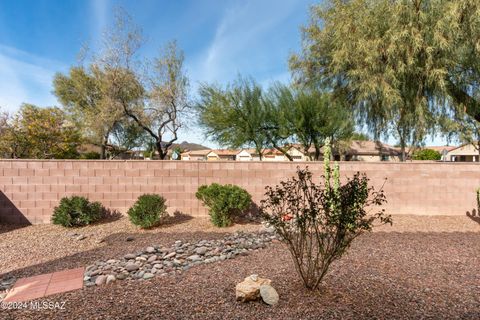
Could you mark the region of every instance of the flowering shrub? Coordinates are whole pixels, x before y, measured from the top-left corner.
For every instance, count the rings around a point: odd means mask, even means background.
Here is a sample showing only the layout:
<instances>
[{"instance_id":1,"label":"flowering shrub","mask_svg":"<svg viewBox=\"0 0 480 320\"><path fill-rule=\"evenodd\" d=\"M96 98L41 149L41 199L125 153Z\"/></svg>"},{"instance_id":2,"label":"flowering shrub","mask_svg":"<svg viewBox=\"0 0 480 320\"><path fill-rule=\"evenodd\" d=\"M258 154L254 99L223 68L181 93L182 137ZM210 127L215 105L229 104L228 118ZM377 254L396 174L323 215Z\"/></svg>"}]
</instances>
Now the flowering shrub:
<instances>
[{"instance_id":1,"label":"flowering shrub","mask_svg":"<svg viewBox=\"0 0 480 320\"><path fill-rule=\"evenodd\" d=\"M377 191L368 186L368 180L366 175L357 173L343 185L340 184L338 164L332 170L330 166L330 147L327 140L325 152L323 184L313 183L312 174L308 169L297 169L296 177L287 180L274 187L266 187L266 198L261 203L260 211L264 219L274 228L276 232L287 245L293 258L296 269L308 289L316 289L327 272L331 263L342 256L355 238L364 232L372 229L374 221L378 220L382 224L391 222L391 217L381 210L374 214L368 214L366 209L371 206L377 206L386 202L383 190Z\"/></svg>"}]
</instances>

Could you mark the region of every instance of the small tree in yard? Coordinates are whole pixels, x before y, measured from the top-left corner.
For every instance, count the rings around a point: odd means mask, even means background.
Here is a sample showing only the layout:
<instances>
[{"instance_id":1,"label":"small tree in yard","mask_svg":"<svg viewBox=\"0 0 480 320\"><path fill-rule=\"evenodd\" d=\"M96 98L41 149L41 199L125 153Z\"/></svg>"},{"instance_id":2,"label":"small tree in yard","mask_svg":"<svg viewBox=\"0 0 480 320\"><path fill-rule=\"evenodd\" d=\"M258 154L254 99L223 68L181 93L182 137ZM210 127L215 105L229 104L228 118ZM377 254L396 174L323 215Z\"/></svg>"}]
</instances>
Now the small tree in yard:
<instances>
[{"instance_id":1,"label":"small tree in yard","mask_svg":"<svg viewBox=\"0 0 480 320\"><path fill-rule=\"evenodd\" d=\"M343 255L354 239L366 231L371 231L375 221L379 220L381 224L391 223L391 217L382 210L374 214L370 214L365 210L371 206L377 206L386 202L383 191L374 191L373 187L368 187L368 180L365 174L357 173L343 185L340 184L338 164L332 171L330 164L330 144L327 140L325 152L323 184L315 184L312 179L312 173L307 169L303 170L297 169L297 176L282 182L274 188L267 186L266 199L261 202L261 214L286 244L292 255L296 269L308 289L316 289L327 272L331 263Z\"/></svg>"},{"instance_id":2,"label":"small tree in yard","mask_svg":"<svg viewBox=\"0 0 480 320\"><path fill-rule=\"evenodd\" d=\"M430 149L422 149L415 151L412 155L412 159L415 160L433 160L431 161L439 160L441 159L441 155L438 151Z\"/></svg>"}]
</instances>

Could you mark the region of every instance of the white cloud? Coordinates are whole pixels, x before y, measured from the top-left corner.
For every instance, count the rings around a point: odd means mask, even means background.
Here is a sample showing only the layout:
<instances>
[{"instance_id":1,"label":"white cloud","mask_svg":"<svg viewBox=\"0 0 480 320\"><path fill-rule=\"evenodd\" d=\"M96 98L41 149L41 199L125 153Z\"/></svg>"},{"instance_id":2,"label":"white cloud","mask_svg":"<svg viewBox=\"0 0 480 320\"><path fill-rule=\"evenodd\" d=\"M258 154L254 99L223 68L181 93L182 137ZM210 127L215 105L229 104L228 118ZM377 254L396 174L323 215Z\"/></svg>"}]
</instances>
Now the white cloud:
<instances>
[{"instance_id":1,"label":"white cloud","mask_svg":"<svg viewBox=\"0 0 480 320\"><path fill-rule=\"evenodd\" d=\"M91 0L90 4L92 12L93 23L91 25L91 30L90 30L92 41L92 46L97 49L100 45L102 36L107 26L108 22L108 18L109 0Z\"/></svg>"},{"instance_id":2,"label":"white cloud","mask_svg":"<svg viewBox=\"0 0 480 320\"><path fill-rule=\"evenodd\" d=\"M42 106L52 105L56 105L56 100L52 93L52 82L55 72L62 71L63 65L57 62L39 57L17 49L0 45L0 105L3 109L11 111L17 110L21 103L28 102Z\"/></svg>"},{"instance_id":3,"label":"white cloud","mask_svg":"<svg viewBox=\"0 0 480 320\"><path fill-rule=\"evenodd\" d=\"M208 48L195 57L189 69L193 80L204 82L224 82L234 79L239 73L255 76L257 72L262 73L271 73L270 66L278 67L277 61L272 62L271 57L278 57L278 52L272 51L276 48L268 48L268 40L280 29L282 23L295 9L296 1L289 0L285 1L243 1L227 9L218 26L213 40ZM270 76L266 79L260 78L256 79L261 82L278 78ZM283 71L280 78L286 78Z\"/></svg>"}]
</instances>

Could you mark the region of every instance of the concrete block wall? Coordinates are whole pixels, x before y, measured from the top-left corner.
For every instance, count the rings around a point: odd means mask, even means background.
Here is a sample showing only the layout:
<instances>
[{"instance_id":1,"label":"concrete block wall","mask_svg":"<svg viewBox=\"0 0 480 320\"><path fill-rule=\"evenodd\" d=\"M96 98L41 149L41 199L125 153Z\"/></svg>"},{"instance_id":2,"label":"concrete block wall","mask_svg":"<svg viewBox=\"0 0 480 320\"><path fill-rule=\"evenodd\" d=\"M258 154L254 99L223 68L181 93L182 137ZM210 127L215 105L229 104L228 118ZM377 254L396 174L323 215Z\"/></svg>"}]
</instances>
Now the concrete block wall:
<instances>
[{"instance_id":1,"label":"concrete block wall","mask_svg":"<svg viewBox=\"0 0 480 320\"><path fill-rule=\"evenodd\" d=\"M0 223L49 223L54 208L63 196L82 195L93 201L99 201L108 208L125 213L140 195L146 193L156 193L165 196L171 214L176 210L194 216L207 215L207 211L195 197L195 193L200 185L214 182L236 184L245 188L250 192L257 203L263 198L265 186L272 185L295 174L297 166L303 167L308 166L318 180L323 170L323 164L308 162L216 162L194 161L118 161L76 160L0 160ZM389 213L398 214L443 215L464 215L476 207L475 191L480 185L480 165L473 163L390 163L340 162L341 178L351 177L356 171L365 172L371 180L371 184L377 188L383 185L388 202L385 208Z\"/></svg>"}]
</instances>

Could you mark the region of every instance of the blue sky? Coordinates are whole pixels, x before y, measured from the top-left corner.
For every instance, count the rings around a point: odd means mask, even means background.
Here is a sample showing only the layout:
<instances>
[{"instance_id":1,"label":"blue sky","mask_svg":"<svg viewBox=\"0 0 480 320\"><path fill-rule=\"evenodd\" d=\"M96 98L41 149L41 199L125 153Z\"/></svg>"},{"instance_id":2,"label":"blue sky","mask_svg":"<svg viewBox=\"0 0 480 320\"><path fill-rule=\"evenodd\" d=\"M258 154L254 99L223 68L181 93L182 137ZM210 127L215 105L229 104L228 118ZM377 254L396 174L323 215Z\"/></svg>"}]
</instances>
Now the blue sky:
<instances>
[{"instance_id":1,"label":"blue sky","mask_svg":"<svg viewBox=\"0 0 480 320\"><path fill-rule=\"evenodd\" d=\"M52 93L52 78L56 72L67 72L69 67L78 63L78 56L82 46L87 45L94 51L98 49L103 31L112 24L116 8L121 7L130 14L136 24L141 27L146 40L142 54L152 58L166 42L175 39L184 51L186 69L190 79L193 97L200 82L213 82L224 84L236 78L239 73L252 77L265 86L274 81L288 82L290 78L287 64L288 56L300 48L300 27L308 22L309 7L319 1L305 0L113 0L0 0L0 107L4 110L15 111L23 101L45 107L59 104ZM179 139L215 147L214 143L207 140L199 129L192 125L188 129L182 131ZM443 139L427 139L427 144L443 144ZM391 137L387 142L396 143Z\"/></svg>"},{"instance_id":2,"label":"blue sky","mask_svg":"<svg viewBox=\"0 0 480 320\"><path fill-rule=\"evenodd\" d=\"M131 15L135 23L142 28L146 41L143 53L147 56L154 56L162 45L175 38L184 51L186 68L194 91L200 82L224 83L233 80L240 73L251 76L264 85L276 80L289 82L287 61L289 54L298 50L300 43L300 26L308 21L308 8L317 1L303 0L193 0L188 1L146 0L127 1L109 0L35 0L16 0L12 1L0 1L0 105L4 110L15 111L23 101L42 106L59 105L52 93L52 77L57 72L66 72L70 66L77 63L80 50L85 43L94 51L99 45L102 33L113 22L115 7L122 7ZM182 133L180 139L210 144L196 127Z\"/></svg>"}]
</instances>

